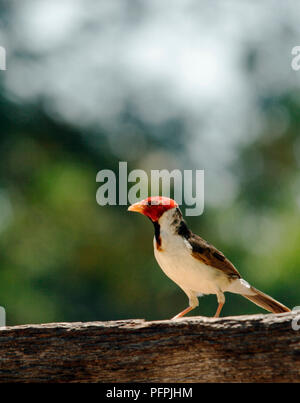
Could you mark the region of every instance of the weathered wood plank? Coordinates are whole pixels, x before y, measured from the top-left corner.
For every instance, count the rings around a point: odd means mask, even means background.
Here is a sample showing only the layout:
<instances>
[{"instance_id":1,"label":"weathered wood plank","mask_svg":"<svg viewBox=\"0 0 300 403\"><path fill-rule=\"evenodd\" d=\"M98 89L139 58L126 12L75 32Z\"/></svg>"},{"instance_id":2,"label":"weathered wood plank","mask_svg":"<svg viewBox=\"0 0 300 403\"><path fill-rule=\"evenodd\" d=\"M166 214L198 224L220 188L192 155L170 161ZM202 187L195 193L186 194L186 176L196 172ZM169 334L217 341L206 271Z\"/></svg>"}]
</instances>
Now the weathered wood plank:
<instances>
[{"instance_id":1,"label":"weathered wood plank","mask_svg":"<svg viewBox=\"0 0 300 403\"><path fill-rule=\"evenodd\" d=\"M0 382L300 382L300 331L293 330L291 324L297 313L293 313L242 316L221 318L192 317L175 321L162 321L126 320L103 322L73 323L56 323L0 328Z\"/></svg>"}]
</instances>

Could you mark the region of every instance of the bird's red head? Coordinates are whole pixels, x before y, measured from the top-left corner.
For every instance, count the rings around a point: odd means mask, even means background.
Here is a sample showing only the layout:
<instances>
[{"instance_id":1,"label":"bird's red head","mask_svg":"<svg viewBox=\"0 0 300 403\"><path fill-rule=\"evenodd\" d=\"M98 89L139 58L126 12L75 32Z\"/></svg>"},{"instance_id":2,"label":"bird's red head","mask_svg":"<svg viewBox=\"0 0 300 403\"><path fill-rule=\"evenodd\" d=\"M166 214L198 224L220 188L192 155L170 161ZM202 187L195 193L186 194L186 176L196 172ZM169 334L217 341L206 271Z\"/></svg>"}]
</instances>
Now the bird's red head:
<instances>
[{"instance_id":1,"label":"bird's red head","mask_svg":"<svg viewBox=\"0 0 300 403\"><path fill-rule=\"evenodd\" d=\"M159 196L149 197L143 200L132 205L128 209L129 211L138 212L147 216L154 222L158 221L159 219L165 211L178 207L178 204L174 200L167 197Z\"/></svg>"}]
</instances>

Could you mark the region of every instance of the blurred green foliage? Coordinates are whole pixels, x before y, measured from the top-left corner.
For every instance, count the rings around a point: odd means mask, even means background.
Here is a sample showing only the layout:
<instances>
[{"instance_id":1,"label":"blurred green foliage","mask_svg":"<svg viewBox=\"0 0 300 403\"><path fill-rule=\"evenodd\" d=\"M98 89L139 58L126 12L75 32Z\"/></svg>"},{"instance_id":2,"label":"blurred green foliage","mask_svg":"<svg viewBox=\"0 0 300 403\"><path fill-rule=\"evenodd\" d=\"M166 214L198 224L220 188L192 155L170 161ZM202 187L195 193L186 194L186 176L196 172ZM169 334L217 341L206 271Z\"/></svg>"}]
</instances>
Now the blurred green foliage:
<instances>
[{"instance_id":1,"label":"blurred green foliage","mask_svg":"<svg viewBox=\"0 0 300 403\"><path fill-rule=\"evenodd\" d=\"M152 244L153 228L142 216L129 214L125 206L100 207L96 202L95 196L98 184L94 180L99 169L116 167L116 158L110 154L103 139L103 147L96 153L86 145L76 130L53 121L35 106L24 109L2 99L1 117L2 132L7 134L1 137L1 191L0 195L1 215L1 234L0 301L7 311L8 324L14 324L35 322L104 320L137 317L152 319L168 318L185 306L187 302L185 295L161 272L153 256ZM298 154L294 152L295 141L299 140L300 114L295 113L296 106L288 96L277 101L291 115L290 124L278 138L266 132L245 148L240 150L240 156L232 167L239 179L240 187L239 195L232 205L216 209L207 206L202 217L186 218L192 229L224 251L248 281L291 307L298 304L300 255L299 251L300 233L300 216L299 201L296 197L299 190ZM227 315L261 312L261 310L241 297L229 294L222 314ZM215 296L207 296L200 299L200 306L194 314L212 315L216 306Z\"/></svg>"},{"instance_id":2,"label":"blurred green foliage","mask_svg":"<svg viewBox=\"0 0 300 403\"><path fill-rule=\"evenodd\" d=\"M96 173L102 169L111 169L117 172L119 161L128 161L128 169L198 169L205 169L205 179L210 181L211 169L199 158L197 164L191 162L189 151L195 147L185 130L187 123L180 114L151 124L147 115L144 120L134 112L132 99L126 99L127 109L119 114L118 131L103 124L81 124L84 113L75 119L64 119L49 108L46 96L33 98L26 101L12 95L4 84L4 72L0 72L0 303L7 310L7 325L67 321L111 320L129 318L168 319L187 306L187 299L183 292L162 273L155 260L152 245L153 229L149 221L142 216L128 213L126 206L112 206L100 207L96 202ZM230 202L217 205L207 202L203 216L186 218L191 229L223 251L247 280L255 286L290 307L300 305L299 291L300 277L300 92L288 88L280 92L258 91L255 105L264 124L255 128L255 135L239 142L229 163L229 171L235 182L236 191ZM230 315L266 312L240 296L228 293L222 315ZM207 155L217 163L223 150L217 137L210 148L202 139L205 126L199 128L199 155ZM249 71L249 82L262 83L254 74L259 52L245 49L245 70ZM191 315L213 315L217 305L215 296L206 296L200 299L200 305ZM0 28L14 36L18 30L10 27L9 2L2 2L4 23ZM31 50L23 54L17 53L16 60L48 60L47 55L37 56ZM28 90L38 78L29 76ZM20 80L26 81L26 75L20 67ZM243 119L236 114L236 126ZM82 32L86 33L88 28L83 25ZM94 64L92 58L84 63ZM224 193L232 191L225 186Z\"/></svg>"}]
</instances>

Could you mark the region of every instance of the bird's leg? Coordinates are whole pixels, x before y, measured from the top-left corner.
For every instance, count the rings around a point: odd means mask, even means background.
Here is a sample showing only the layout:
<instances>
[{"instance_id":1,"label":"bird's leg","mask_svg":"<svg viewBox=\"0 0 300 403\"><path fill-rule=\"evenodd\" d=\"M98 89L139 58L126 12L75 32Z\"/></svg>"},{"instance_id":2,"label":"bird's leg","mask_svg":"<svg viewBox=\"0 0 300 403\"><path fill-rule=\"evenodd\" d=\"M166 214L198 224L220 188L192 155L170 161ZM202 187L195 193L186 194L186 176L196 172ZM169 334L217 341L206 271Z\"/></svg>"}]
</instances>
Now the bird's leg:
<instances>
[{"instance_id":1,"label":"bird's leg","mask_svg":"<svg viewBox=\"0 0 300 403\"><path fill-rule=\"evenodd\" d=\"M220 292L217 294L218 304L219 302L217 310L214 316L216 318L218 318L219 317L223 306L225 302L225 297L223 293L221 292Z\"/></svg>"},{"instance_id":2,"label":"bird's leg","mask_svg":"<svg viewBox=\"0 0 300 403\"><path fill-rule=\"evenodd\" d=\"M172 319L172 320L182 317L193 309L195 308L190 306L186 308L186 309L179 313L175 316Z\"/></svg>"},{"instance_id":3,"label":"bird's leg","mask_svg":"<svg viewBox=\"0 0 300 403\"><path fill-rule=\"evenodd\" d=\"M219 303L217 310L214 316L216 318L218 318L222 309L222 308L224 304L225 303Z\"/></svg>"},{"instance_id":4,"label":"bird's leg","mask_svg":"<svg viewBox=\"0 0 300 403\"><path fill-rule=\"evenodd\" d=\"M172 318L172 320L175 319L183 317L186 314L195 308L199 305L199 302L197 297L193 292L184 290L187 295L189 298L189 307L188 307L184 310Z\"/></svg>"}]
</instances>

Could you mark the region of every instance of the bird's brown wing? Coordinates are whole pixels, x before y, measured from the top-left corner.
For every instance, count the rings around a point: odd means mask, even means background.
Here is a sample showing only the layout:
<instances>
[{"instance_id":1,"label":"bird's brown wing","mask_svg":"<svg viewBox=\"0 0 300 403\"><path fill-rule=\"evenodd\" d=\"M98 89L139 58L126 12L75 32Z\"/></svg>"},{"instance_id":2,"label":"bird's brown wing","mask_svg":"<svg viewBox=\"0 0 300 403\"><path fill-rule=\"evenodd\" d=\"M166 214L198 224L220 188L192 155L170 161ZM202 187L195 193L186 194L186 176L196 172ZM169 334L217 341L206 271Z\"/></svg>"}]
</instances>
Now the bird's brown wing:
<instances>
[{"instance_id":1,"label":"bird's brown wing","mask_svg":"<svg viewBox=\"0 0 300 403\"><path fill-rule=\"evenodd\" d=\"M192 248L192 256L197 259L206 264L222 271L231 277L241 278L241 276L237 270L234 266L224 255L224 254L211 245L199 236L195 234L191 234L188 240Z\"/></svg>"}]
</instances>

